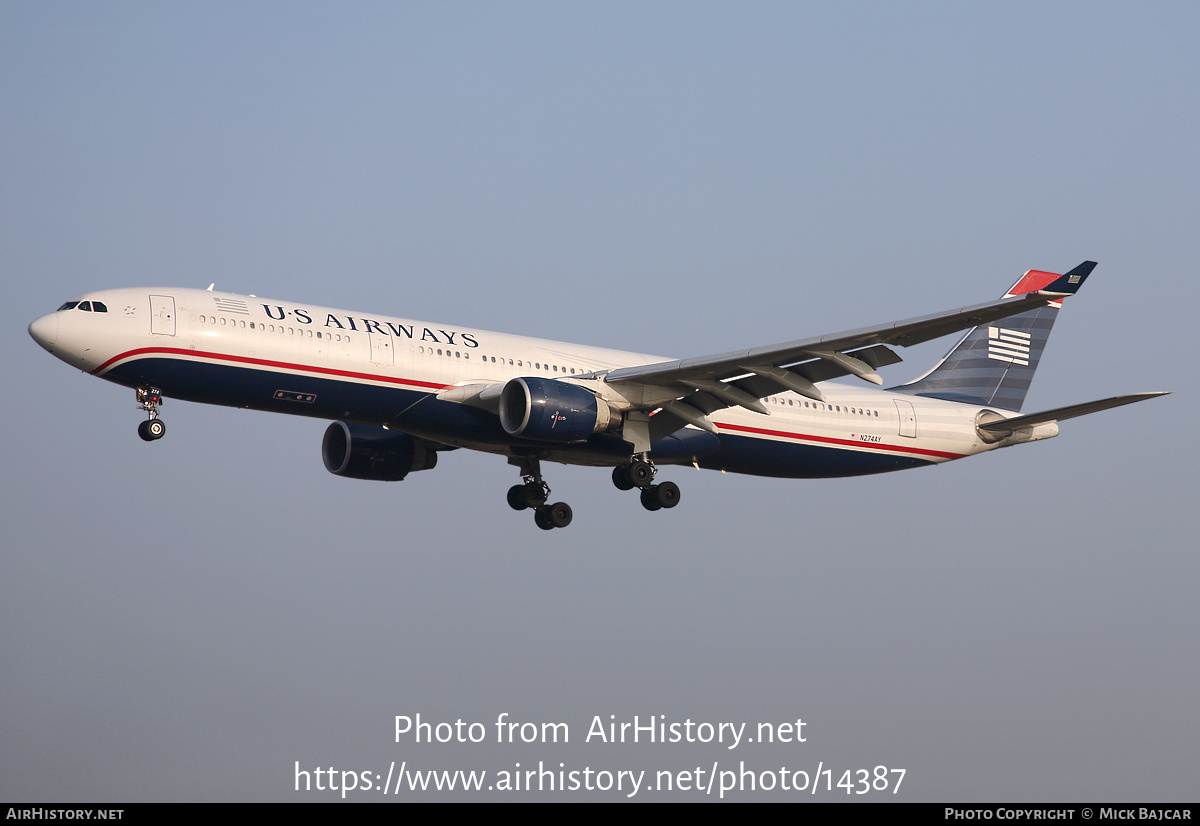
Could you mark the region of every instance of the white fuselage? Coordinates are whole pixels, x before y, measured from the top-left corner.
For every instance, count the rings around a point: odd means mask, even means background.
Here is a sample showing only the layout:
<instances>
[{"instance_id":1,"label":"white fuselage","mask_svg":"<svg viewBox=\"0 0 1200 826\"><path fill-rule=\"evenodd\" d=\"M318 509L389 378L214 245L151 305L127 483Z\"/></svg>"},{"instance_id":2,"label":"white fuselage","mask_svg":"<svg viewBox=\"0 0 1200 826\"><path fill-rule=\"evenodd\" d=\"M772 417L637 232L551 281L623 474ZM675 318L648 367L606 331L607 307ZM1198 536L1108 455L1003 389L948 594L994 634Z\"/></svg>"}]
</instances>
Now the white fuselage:
<instances>
[{"instance_id":1,"label":"white fuselage","mask_svg":"<svg viewBox=\"0 0 1200 826\"><path fill-rule=\"evenodd\" d=\"M618 368L667 361L660 357L269 299L192 289L147 288L98 291L79 296L77 302L100 302L107 311L61 310L38 319L30 327L31 335L56 356L81 370L132 387L154 387L169 397L389 426L437 443L511 454L529 449L520 439L496 438L496 429L478 426L483 410L460 416L457 402L434 399L456 385L501 384L516 377L538 377L583 385L620 409L624 400L604 384L603 373ZM974 426L982 407L889 391L822 382L823 403L787 391L764 398L769 416L734 406L711 414L722 445L702 456L678 450L661 461L777 476L835 476L874 472L955 459L1009 443L987 444ZM604 464L620 461L594 449L557 445L542 454L553 461ZM425 414L408 419L400 415L420 402Z\"/></svg>"}]
</instances>

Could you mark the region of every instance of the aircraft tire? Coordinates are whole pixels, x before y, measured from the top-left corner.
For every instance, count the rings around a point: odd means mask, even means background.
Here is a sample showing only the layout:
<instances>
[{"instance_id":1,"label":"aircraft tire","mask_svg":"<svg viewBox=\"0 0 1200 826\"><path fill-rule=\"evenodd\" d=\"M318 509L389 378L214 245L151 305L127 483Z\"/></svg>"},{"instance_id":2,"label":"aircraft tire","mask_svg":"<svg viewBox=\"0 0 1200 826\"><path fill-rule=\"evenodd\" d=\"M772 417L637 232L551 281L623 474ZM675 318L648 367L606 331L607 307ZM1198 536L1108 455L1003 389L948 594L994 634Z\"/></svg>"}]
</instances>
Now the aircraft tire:
<instances>
[{"instance_id":1,"label":"aircraft tire","mask_svg":"<svg viewBox=\"0 0 1200 826\"><path fill-rule=\"evenodd\" d=\"M652 489L658 502L662 508L667 509L675 507L680 502L681 494L679 488L675 483L668 481L655 486Z\"/></svg>"},{"instance_id":2,"label":"aircraft tire","mask_svg":"<svg viewBox=\"0 0 1200 826\"><path fill-rule=\"evenodd\" d=\"M651 487L645 488L641 491L640 498L641 503L646 510L651 511L656 511L664 507L659 501L657 495L656 486Z\"/></svg>"},{"instance_id":3,"label":"aircraft tire","mask_svg":"<svg viewBox=\"0 0 1200 826\"><path fill-rule=\"evenodd\" d=\"M160 419L157 418L146 421L147 431L150 436L151 440L161 439L165 434L165 423Z\"/></svg>"},{"instance_id":4,"label":"aircraft tire","mask_svg":"<svg viewBox=\"0 0 1200 826\"><path fill-rule=\"evenodd\" d=\"M547 531L551 530L555 527L550 520L549 512L547 508L536 508L534 514L534 520L536 525L540 528Z\"/></svg>"},{"instance_id":5,"label":"aircraft tire","mask_svg":"<svg viewBox=\"0 0 1200 826\"><path fill-rule=\"evenodd\" d=\"M571 523L573 516L572 510L568 504L564 502L559 502L551 506L547 509L548 519L553 528L565 528Z\"/></svg>"},{"instance_id":6,"label":"aircraft tire","mask_svg":"<svg viewBox=\"0 0 1200 826\"><path fill-rule=\"evenodd\" d=\"M636 460L631 463L629 471L629 477L635 486L645 489L649 488L654 477L654 467L648 462L641 460Z\"/></svg>"},{"instance_id":7,"label":"aircraft tire","mask_svg":"<svg viewBox=\"0 0 1200 826\"><path fill-rule=\"evenodd\" d=\"M546 488L542 485L536 482L528 482L522 486L522 496L527 508L540 508L545 505L546 495Z\"/></svg>"},{"instance_id":8,"label":"aircraft tire","mask_svg":"<svg viewBox=\"0 0 1200 826\"><path fill-rule=\"evenodd\" d=\"M525 500L524 485L515 485L510 487L507 493L507 501L510 507L514 510L519 511L527 509L528 505Z\"/></svg>"},{"instance_id":9,"label":"aircraft tire","mask_svg":"<svg viewBox=\"0 0 1200 826\"><path fill-rule=\"evenodd\" d=\"M615 487L620 490L625 491L631 490L635 486L630 474L630 465L618 465L614 467L612 474L612 480Z\"/></svg>"}]
</instances>

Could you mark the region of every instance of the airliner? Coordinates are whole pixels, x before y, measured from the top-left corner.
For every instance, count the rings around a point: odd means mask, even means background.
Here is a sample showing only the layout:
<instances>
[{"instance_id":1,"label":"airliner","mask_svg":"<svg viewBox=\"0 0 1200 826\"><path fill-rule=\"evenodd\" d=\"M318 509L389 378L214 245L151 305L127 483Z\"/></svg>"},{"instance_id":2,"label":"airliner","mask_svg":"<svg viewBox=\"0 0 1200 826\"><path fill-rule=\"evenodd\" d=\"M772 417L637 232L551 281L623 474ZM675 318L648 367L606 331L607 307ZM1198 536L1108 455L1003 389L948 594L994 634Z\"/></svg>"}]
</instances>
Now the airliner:
<instances>
[{"instance_id":1,"label":"airliner","mask_svg":"<svg viewBox=\"0 0 1200 826\"><path fill-rule=\"evenodd\" d=\"M1029 270L999 300L863 329L681 360L214 291L172 288L113 289L82 294L29 324L30 335L50 353L82 371L133 389L146 417L137 430L143 440L154 441L166 434L159 407L169 398L329 419L320 450L328 471L352 479L395 481L436 466L438 453L462 447L506 456L523 478L506 493L513 510L532 510L539 529L566 528L573 514L566 502L551 503L541 461L611 468L616 488L639 491L641 504L650 512L677 506L681 491L673 481L656 481L659 467L684 465L735 473L794 478L846 477L926 466L1057 435L1059 421L1165 394L1137 393L1022 415L1020 410L1062 301L1075 293L1097 265L1089 260L1064 274ZM878 369L902 361L894 350L965 330L965 336L929 371L914 381L884 389ZM865 384L830 383L849 376Z\"/></svg>"}]
</instances>

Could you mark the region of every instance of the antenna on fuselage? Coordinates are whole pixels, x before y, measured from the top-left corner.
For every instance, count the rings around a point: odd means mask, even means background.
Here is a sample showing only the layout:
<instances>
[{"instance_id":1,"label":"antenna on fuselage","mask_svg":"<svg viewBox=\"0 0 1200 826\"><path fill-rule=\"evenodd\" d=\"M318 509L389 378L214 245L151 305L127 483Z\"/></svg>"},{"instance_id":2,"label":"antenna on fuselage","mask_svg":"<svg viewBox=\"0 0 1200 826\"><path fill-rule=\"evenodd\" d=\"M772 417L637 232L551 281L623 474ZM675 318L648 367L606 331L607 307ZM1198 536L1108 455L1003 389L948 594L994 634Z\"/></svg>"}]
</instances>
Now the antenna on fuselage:
<instances>
[{"instance_id":1,"label":"antenna on fuselage","mask_svg":"<svg viewBox=\"0 0 1200 826\"><path fill-rule=\"evenodd\" d=\"M215 282L212 282L207 289L207 291L213 291L215 286Z\"/></svg>"}]
</instances>

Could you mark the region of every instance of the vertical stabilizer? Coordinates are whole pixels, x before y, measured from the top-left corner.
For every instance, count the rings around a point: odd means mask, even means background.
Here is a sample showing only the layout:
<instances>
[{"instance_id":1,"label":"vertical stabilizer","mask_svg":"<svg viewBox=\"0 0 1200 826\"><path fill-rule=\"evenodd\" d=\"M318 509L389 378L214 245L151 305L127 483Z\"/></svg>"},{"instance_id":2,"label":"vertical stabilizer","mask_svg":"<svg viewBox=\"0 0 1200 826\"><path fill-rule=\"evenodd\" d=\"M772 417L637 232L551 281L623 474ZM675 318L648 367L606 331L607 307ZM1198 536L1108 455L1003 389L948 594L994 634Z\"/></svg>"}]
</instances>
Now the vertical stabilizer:
<instances>
[{"instance_id":1,"label":"vertical stabilizer","mask_svg":"<svg viewBox=\"0 0 1200 826\"><path fill-rule=\"evenodd\" d=\"M1020 411L1062 302L1061 298L1043 307L971 329L932 370L913 382L893 388L895 392L998 407L1006 410ZM1006 294L1005 298L1040 290L1067 293L1075 292L1097 264L1087 261L1063 275L1033 270L1026 272Z\"/></svg>"}]
</instances>

